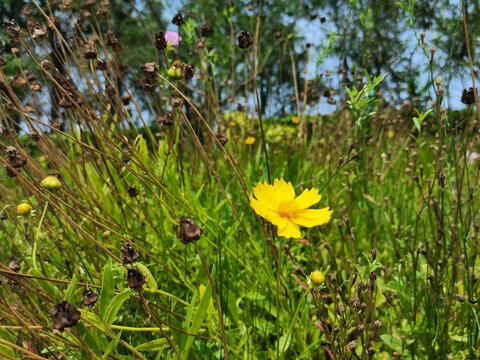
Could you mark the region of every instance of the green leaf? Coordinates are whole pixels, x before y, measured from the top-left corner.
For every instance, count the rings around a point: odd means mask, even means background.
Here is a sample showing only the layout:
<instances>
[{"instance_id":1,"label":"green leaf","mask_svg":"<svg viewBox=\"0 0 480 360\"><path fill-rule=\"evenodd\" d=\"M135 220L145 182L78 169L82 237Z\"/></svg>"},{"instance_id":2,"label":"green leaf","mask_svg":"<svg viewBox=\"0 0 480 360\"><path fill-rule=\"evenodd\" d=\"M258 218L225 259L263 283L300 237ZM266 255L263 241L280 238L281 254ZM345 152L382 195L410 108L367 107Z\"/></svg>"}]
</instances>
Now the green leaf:
<instances>
[{"instance_id":1,"label":"green leaf","mask_svg":"<svg viewBox=\"0 0 480 360\"><path fill-rule=\"evenodd\" d=\"M164 338L159 338L161 339L156 339L139 345L134 348L138 351L156 351L163 350L167 342L168 341Z\"/></svg>"},{"instance_id":2,"label":"green leaf","mask_svg":"<svg viewBox=\"0 0 480 360\"><path fill-rule=\"evenodd\" d=\"M17 350L10 347L4 344L0 345L0 354L3 354L8 356L12 358L18 358ZM1 328L0 329L0 338L9 342L15 344L15 338L12 334L12 333L8 331Z\"/></svg>"},{"instance_id":3,"label":"green leaf","mask_svg":"<svg viewBox=\"0 0 480 360\"><path fill-rule=\"evenodd\" d=\"M148 268L144 265L140 263L136 263L137 267L140 272L145 276L146 276L145 281L145 285L143 285L143 288L147 291L154 292L158 289L156 281L151 273Z\"/></svg>"},{"instance_id":4,"label":"green leaf","mask_svg":"<svg viewBox=\"0 0 480 360\"><path fill-rule=\"evenodd\" d=\"M65 297L68 302L72 304L76 303L75 302L74 294L77 287L78 281L76 274L74 274L65 294Z\"/></svg>"},{"instance_id":5,"label":"green leaf","mask_svg":"<svg viewBox=\"0 0 480 360\"><path fill-rule=\"evenodd\" d=\"M112 268L112 260L108 259L107 263L105 264L103 273L102 282L102 289L100 294L99 305L98 309L101 316L105 318L105 313L107 306L110 302L114 295L114 286Z\"/></svg>"},{"instance_id":6,"label":"green leaf","mask_svg":"<svg viewBox=\"0 0 480 360\"><path fill-rule=\"evenodd\" d=\"M200 328L207 314L208 306L209 306L212 294L212 289L209 282L208 283L202 297L196 313L193 320L192 326L188 332L196 334ZM187 359L188 357L191 346L195 338L191 336L189 336L186 342L182 356L182 358Z\"/></svg>"},{"instance_id":7,"label":"green leaf","mask_svg":"<svg viewBox=\"0 0 480 360\"><path fill-rule=\"evenodd\" d=\"M123 304L130 296L133 291L132 289L128 289L128 290L116 295L109 304L105 312L104 321L107 326L113 325L112 324L116 318L118 312Z\"/></svg>"},{"instance_id":8,"label":"green leaf","mask_svg":"<svg viewBox=\"0 0 480 360\"><path fill-rule=\"evenodd\" d=\"M112 351L113 350L117 348L118 344L119 341L121 337L122 331L120 331L117 335L109 344L105 350L104 355L103 353L102 359L107 359L107 358Z\"/></svg>"}]
</instances>

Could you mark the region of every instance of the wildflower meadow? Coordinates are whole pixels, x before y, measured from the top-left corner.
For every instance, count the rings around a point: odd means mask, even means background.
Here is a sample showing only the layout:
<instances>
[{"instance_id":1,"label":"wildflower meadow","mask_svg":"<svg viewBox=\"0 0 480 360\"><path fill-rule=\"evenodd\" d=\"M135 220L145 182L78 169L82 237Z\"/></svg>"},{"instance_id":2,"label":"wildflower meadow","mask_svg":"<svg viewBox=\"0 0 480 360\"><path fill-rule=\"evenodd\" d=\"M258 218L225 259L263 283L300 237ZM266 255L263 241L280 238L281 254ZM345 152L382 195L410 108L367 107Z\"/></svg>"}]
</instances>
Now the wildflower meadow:
<instances>
[{"instance_id":1,"label":"wildflower meadow","mask_svg":"<svg viewBox=\"0 0 480 360\"><path fill-rule=\"evenodd\" d=\"M0 359L112 360L207 359L480 359L480 240L479 236L480 106L477 90L480 29L478 1L272 0L238 1L0 0Z\"/></svg>"}]
</instances>

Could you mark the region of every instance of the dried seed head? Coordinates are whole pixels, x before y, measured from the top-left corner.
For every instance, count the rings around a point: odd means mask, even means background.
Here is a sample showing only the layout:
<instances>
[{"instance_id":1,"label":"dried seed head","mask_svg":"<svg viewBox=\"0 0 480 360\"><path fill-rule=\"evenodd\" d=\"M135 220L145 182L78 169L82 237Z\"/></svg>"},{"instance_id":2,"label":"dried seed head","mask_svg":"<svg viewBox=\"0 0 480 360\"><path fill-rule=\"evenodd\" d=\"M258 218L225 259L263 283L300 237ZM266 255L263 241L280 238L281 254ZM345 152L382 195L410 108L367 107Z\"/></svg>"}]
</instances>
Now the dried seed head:
<instances>
[{"instance_id":1,"label":"dried seed head","mask_svg":"<svg viewBox=\"0 0 480 360\"><path fill-rule=\"evenodd\" d=\"M12 258L9 263L8 267L11 271L18 272L21 268L17 260L13 258Z\"/></svg>"},{"instance_id":2,"label":"dried seed head","mask_svg":"<svg viewBox=\"0 0 480 360\"><path fill-rule=\"evenodd\" d=\"M36 41L45 39L47 35L47 29L45 25L41 24L36 24L33 26L32 33L32 39Z\"/></svg>"},{"instance_id":3,"label":"dried seed head","mask_svg":"<svg viewBox=\"0 0 480 360\"><path fill-rule=\"evenodd\" d=\"M106 35L106 45L111 47L113 52L120 52L123 50L123 46L112 31L108 31Z\"/></svg>"},{"instance_id":4,"label":"dried seed head","mask_svg":"<svg viewBox=\"0 0 480 360\"><path fill-rule=\"evenodd\" d=\"M351 352L354 352L357 346L357 341L355 340L352 341L347 344L347 350Z\"/></svg>"},{"instance_id":5,"label":"dried seed head","mask_svg":"<svg viewBox=\"0 0 480 360\"><path fill-rule=\"evenodd\" d=\"M222 134L217 132L215 135L215 136L222 146L226 146L225 145L228 141L228 137Z\"/></svg>"},{"instance_id":6,"label":"dried seed head","mask_svg":"<svg viewBox=\"0 0 480 360\"><path fill-rule=\"evenodd\" d=\"M123 265L135 262L139 257L140 256L135 250L132 246L131 243L122 243L121 248L121 257L122 263Z\"/></svg>"},{"instance_id":7,"label":"dried seed head","mask_svg":"<svg viewBox=\"0 0 480 360\"><path fill-rule=\"evenodd\" d=\"M63 301L50 308L50 313L52 317L53 327L58 330L63 331L67 327L72 327L76 325L80 319L81 313L71 304L68 301L64 300Z\"/></svg>"},{"instance_id":8,"label":"dried seed head","mask_svg":"<svg viewBox=\"0 0 480 360\"><path fill-rule=\"evenodd\" d=\"M151 63L146 63L143 65L142 65L141 69L145 76L152 77L156 76L159 70L159 65L155 62L149 62Z\"/></svg>"},{"instance_id":9,"label":"dried seed head","mask_svg":"<svg viewBox=\"0 0 480 360\"><path fill-rule=\"evenodd\" d=\"M95 293L90 289L85 289L83 293L83 304L86 306L92 306L98 301L99 297L97 293Z\"/></svg>"},{"instance_id":10,"label":"dried seed head","mask_svg":"<svg viewBox=\"0 0 480 360\"><path fill-rule=\"evenodd\" d=\"M173 108L181 107L183 105L184 101L183 97L177 96L179 95L173 95L171 99L171 104Z\"/></svg>"},{"instance_id":11,"label":"dried seed head","mask_svg":"<svg viewBox=\"0 0 480 360\"><path fill-rule=\"evenodd\" d=\"M183 63L182 66L181 70L182 78L187 81L194 77L195 72L192 64Z\"/></svg>"},{"instance_id":12,"label":"dried seed head","mask_svg":"<svg viewBox=\"0 0 480 360\"><path fill-rule=\"evenodd\" d=\"M166 49L167 47L167 41L166 41L164 32L160 31L155 34L155 36L154 45L156 49L161 50Z\"/></svg>"},{"instance_id":13,"label":"dried seed head","mask_svg":"<svg viewBox=\"0 0 480 360\"><path fill-rule=\"evenodd\" d=\"M129 195L131 198L136 197L139 193L137 189L135 187L129 186L127 190Z\"/></svg>"},{"instance_id":14,"label":"dried seed head","mask_svg":"<svg viewBox=\"0 0 480 360\"><path fill-rule=\"evenodd\" d=\"M94 6L96 1L94 0L82 0L82 7L85 8L93 7Z\"/></svg>"},{"instance_id":15,"label":"dried seed head","mask_svg":"<svg viewBox=\"0 0 480 360\"><path fill-rule=\"evenodd\" d=\"M96 13L96 15L99 19L103 20L107 20L108 16L108 10L104 8L100 8Z\"/></svg>"},{"instance_id":16,"label":"dried seed head","mask_svg":"<svg viewBox=\"0 0 480 360\"><path fill-rule=\"evenodd\" d=\"M14 18L13 20L3 22L3 26L5 29L7 37L11 40L16 39L19 37L20 33L20 27Z\"/></svg>"},{"instance_id":17,"label":"dried seed head","mask_svg":"<svg viewBox=\"0 0 480 360\"><path fill-rule=\"evenodd\" d=\"M172 23L178 26L182 26L184 24L184 20L182 15L179 11L174 17L173 16Z\"/></svg>"},{"instance_id":18,"label":"dried seed head","mask_svg":"<svg viewBox=\"0 0 480 360\"><path fill-rule=\"evenodd\" d=\"M213 34L213 30L212 27L207 24L203 24L201 28L201 36L204 37L209 37Z\"/></svg>"},{"instance_id":19,"label":"dried seed head","mask_svg":"<svg viewBox=\"0 0 480 360\"><path fill-rule=\"evenodd\" d=\"M142 287L145 283L145 280L146 276L145 276L138 270L133 268L129 268L127 271L127 284L130 288L134 289L138 289Z\"/></svg>"},{"instance_id":20,"label":"dried seed head","mask_svg":"<svg viewBox=\"0 0 480 360\"><path fill-rule=\"evenodd\" d=\"M379 319L375 321L374 324L374 329L377 330L381 329L383 325L383 323L381 319Z\"/></svg>"},{"instance_id":21,"label":"dried seed head","mask_svg":"<svg viewBox=\"0 0 480 360\"><path fill-rule=\"evenodd\" d=\"M191 219L183 216L180 220L180 227L179 238L182 243L187 244L195 241L195 242L199 240L202 234L203 230Z\"/></svg>"},{"instance_id":22,"label":"dried seed head","mask_svg":"<svg viewBox=\"0 0 480 360\"><path fill-rule=\"evenodd\" d=\"M165 115L164 115L159 118L158 122L159 122L161 126L172 126L174 123L173 115L170 113Z\"/></svg>"},{"instance_id":23,"label":"dried seed head","mask_svg":"<svg viewBox=\"0 0 480 360\"><path fill-rule=\"evenodd\" d=\"M27 160L26 156L21 153L16 148L12 146L8 146L6 150L7 150L7 160L8 164L14 168L18 169L22 167L26 164Z\"/></svg>"},{"instance_id":24,"label":"dried seed head","mask_svg":"<svg viewBox=\"0 0 480 360\"><path fill-rule=\"evenodd\" d=\"M0 66L2 67L8 64L8 61L1 51L0 49Z\"/></svg>"},{"instance_id":25,"label":"dried seed head","mask_svg":"<svg viewBox=\"0 0 480 360\"><path fill-rule=\"evenodd\" d=\"M467 105L470 105L475 103L474 91L472 87L469 89L463 89L461 98L461 102Z\"/></svg>"},{"instance_id":26,"label":"dried seed head","mask_svg":"<svg viewBox=\"0 0 480 360\"><path fill-rule=\"evenodd\" d=\"M92 40L90 40L83 46L82 51L82 53L85 58L90 59L96 59L97 57L98 52L96 43Z\"/></svg>"},{"instance_id":27,"label":"dried seed head","mask_svg":"<svg viewBox=\"0 0 480 360\"><path fill-rule=\"evenodd\" d=\"M239 34L237 39L238 41L238 46L242 49L248 49L254 42L254 41L251 35L246 31L242 30Z\"/></svg>"},{"instance_id":28,"label":"dried seed head","mask_svg":"<svg viewBox=\"0 0 480 360\"><path fill-rule=\"evenodd\" d=\"M153 77L146 77L142 79L141 84L144 91L148 93L153 93L157 87L158 86L158 82L156 79L156 77L152 78Z\"/></svg>"}]
</instances>

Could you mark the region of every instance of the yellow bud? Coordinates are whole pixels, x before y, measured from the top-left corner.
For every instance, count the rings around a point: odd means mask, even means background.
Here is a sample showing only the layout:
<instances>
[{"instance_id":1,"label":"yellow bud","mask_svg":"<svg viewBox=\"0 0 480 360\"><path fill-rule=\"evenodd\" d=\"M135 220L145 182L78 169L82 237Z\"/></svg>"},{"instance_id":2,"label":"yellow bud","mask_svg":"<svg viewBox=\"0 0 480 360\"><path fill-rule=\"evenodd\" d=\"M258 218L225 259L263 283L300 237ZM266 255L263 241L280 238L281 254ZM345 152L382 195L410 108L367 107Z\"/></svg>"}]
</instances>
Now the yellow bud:
<instances>
[{"instance_id":1,"label":"yellow bud","mask_svg":"<svg viewBox=\"0 0 480 360\"><path fill-rule=\"evenodd\" d=\"M60 182L56 176L48 176L42 180L41 185L44 188L51 191L55 191L59 190L62 186L61 182Z\"/></svg>"},{"instance_id":2,"label":"yellow bud","mask_svg":"<svg viewBox=\"0 0 480 360\"><path fill-rule=\"evenodd\" d=\"M22 203L17 206L17 213L22 216L26 216L27 215L31 212L32 208L30 204L28 203Z\"/></svg>"},{"instance_id":3,"label":"yellow bud","mask_svg":"<svg viewBox=\"0 0 480 360\"><path fill-rule=\"evenodd\" d=\"M168 77L174 80L180 80L182 77L181 70L180 68L172 67L168 69L167 73Z\"/></svg>"},{"instance_id":4,"label":"yellow bud","mask_svg":"<svg viewBox=\"0 0 480 360\"><path fill-rule=\"evenodd\" d=\"M323 273L318 270L316 270L311 273L310 277L312 281L315 285L320 285L324 283L325 281L325 277Z\"/></svg>"}]
</instances>

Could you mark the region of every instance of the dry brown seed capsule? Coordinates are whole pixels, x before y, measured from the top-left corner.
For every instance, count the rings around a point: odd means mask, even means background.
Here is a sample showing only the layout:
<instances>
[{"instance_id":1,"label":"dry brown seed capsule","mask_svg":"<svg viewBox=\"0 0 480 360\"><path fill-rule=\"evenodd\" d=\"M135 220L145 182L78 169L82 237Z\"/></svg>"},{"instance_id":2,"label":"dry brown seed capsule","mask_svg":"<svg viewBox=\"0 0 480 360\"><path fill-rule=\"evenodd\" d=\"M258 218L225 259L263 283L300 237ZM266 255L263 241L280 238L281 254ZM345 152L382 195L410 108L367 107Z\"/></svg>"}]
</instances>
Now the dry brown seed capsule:
<instances>
[{"instance_id":1,"label":"dry brown seed capsule","mask_svg":"<svg viewBox=\"0 0 480 360\"><path fill-rule=\"evenodd\" d=\"M207 24L203 24L201 28L201 36L204 37L209 37L213 34L213 30L212 27Z\"/></svg>"},{"instance_id":2,"label":"dry brown seed capsule","mask_svg":"<svg viewBox=\"0 0 480 360\"><path fill-rule=\"evenodd\" d=\"M184 99L182 97L174 95L171 100L172 107L176 108L182 106L184 102Z\"/></svg>"},{"instance_id":3,"label":"dry brown seed capsule","mask_svg":"<svg viewBox=\"0 0 480 360\"><path fill-rule=\"evenodd\" d=\"M98 57L95 65L95 69L98 70L103 71L107 69L107 65L106 61Z\"/></svg>"},{"instance_id":4,"label":"dry brown seed capsule","mask_svg":"<svg viewBox=\"0 0 480 360\"><path fill-rule=\"evenodd\" d=\"M50 308L50 313L52 317L53 327L58 330L63 331L67 327L72 327L76 325L80 319L81 313L71 304L68 301L64 300L63 301Z\"/></svg>"},{"instance_id":5,"label":"dry brown seed capsule","mask_svg":"<svg viewBox=\"0 0 480 360\"><path fill-rule=\"evenodd\" d=\"M6 65L7 65L8 61L5 57L1 51L0 52L0 66L2 67Z\"/></svg>"},{"instance_id":6,"label":"dry brown seed capsule","mask_svg":"<svg viewBox=\"0 0 480 360\"><path fill-rule=\"evenodd\" d=\"M195 72L193 67L191 64L183 63L182 66L181 75L182 73L182 78L187 81L194 77Z\"/></svg>"},{"instance_id":7,"label":"dry brown seed capsule","mask_svg":"<svg viewBox=\"0 0 480 360\"><path fill-rule=\"evenodd\" d=\"M153 93L157 87L158 85L156 78L146 77L144 78L143 78L141 82L143 90L148 93Z\"/></svg>"},{"instance_id":8,"label":"dry brown seed capsule","mask_svg":"<svg viewBox=\"0 0 480 360\"><path fill-rule=\"evenodd\" d=\"M60 9L64 11L72 10L73 8L73 1L71 0L63 0L60 6Z\"/></svg>"},{"instance_id":9,"label":"dry brown seed capsule","mask_svg":"<svg viewBox=\"0 0 480 360\"><path fill-rule=\"evenodd\" d=\"M48 59L44 59L41 61L41 65L44 70L49 70L53 68L54 66Z\"/></svg>"},{"instance_id":10,"label":"dry brown seed capsule","mask_svg":"<svg viewBox=\"0 0 480 360\"><path fill-rule=\"evenodd\" d=\"M167 41L166 41L164 32L160 31L159 32L155 34L155 38L154 43L155 48L159 50L162 50L167 48Z\"/></svg>"},{"instance_id":11,"label":"dry brown seed capsule","mask_svg":"<svg viewBox=\"0 0 480 360\"><path fill-rule=\"evenodd\" d=\"M16 168L20 168L26 164L27 160L27 158L22 154L21 154L19 150L12 146L8 146L6 150L7 150L7 161L12 167Z\"/></svg>"},{"instance_id":12,"label":"dry brown seed capsule","mask_svg":"<svg viewBox=\"0 0 480 360\"><path fill-rule=\"evenodd\" d=\"M382 320L380 319L379 319L375 321L374 324L374 329L378 330L382 328L383 324Z\"/></svg>"},{"instance_id":13,"label":"dry brown seed capsule","mask_svg":"<svg viewBox=\"0 0 480 360\"><path fill-rule=\"evenodd\" d=\"M472 87L469 89L463 89L461 98L461 102L467 105L470 105L475 103L475 100L473 88Z\"/></svg>"},{"instance_id":14,"label":"dry brown seed capsule","mask_svg":"<svg viewBox=\"0 0 480 360\"><path fill-rule=\"evenodd\" d=\"M3 27L5 28L6 34L9 39L16 39L19 37L20 31L21 30L15 19L11 19L13 20L3 22Z\"/></svg>"},{"instance_id":15,"label":"dry brown seed capsule","mask_svg":"<svg viewBox=\"0 0 480 360\"><path fill-rule=\"evenodd\" d=\"M246 31L242 30L239 34L237 39L238 41L238 46L242 49L246 49L250 47L254 42L254 41L251 35Z\"/></svg>"},{"instance_id":16,"label":"dry brown seed capsule","mask_svg":"<svg viewBox=\"0 0 480 360\"><path fill-rule=\"evenodd\" d=\"M108 16L108 10L104 8L100 8L96 13L96 15L99 19L103 20L107 20Z\"/></svg>"},{"instance_id":17,"label":"dry brown seed capsule","mask_svg":"<svg viewBox=\"0 0 480 360\"><path fill-rule=\"evenodd\" d=\"M17 260L13 258L12 258L9 263L8 267L11 271L18 272L21 268Z\"/></svg>"},{"instance_id":18,"label":"dry brown seed capsule","mask_svg":"<svg viewBox=\"0 0 480 360\"><path fill-rule=\"evenodd\" d=\"M130 288L135 289L141 288L145 283L145 280L146 276L145 276L138 270L133 268L129 268L127 271L127 284Z\"/></svg>"},{"instance_id":19,"label":"dry brown seed capsule","mask_svg":"<svg viewBox=\"0 0 480 360\"><path fill-rule=\"evenodd\" d=\"M182 217L180 221L180 227L179 238L182 243L187 244L191 242L195 242L199 240L203 231L192 219L186 217Z\"/></svg>"},{"instance_id":20,"label":"dry brown seed capsule","mask_svg":"<svg viewBox=\"0 0 480 360\"><path fill-rule=\"evenodd\" d=\"M141 69L145 76L153 77L158 74L159 66L156 62L149 62L151 63L146 63L143 65L142 65Z\"/></svg>"},{"instance_id":21,"label":"dry brown seed capsule","mask_svg":"<svg viewBox=\"0 0 480 360\"><path fill-rule=\"evenodd\" d=\"M95 5L95 0L82 0L82 7L85 8L91 7Z\"/></svg>"},{"instance_id":22,"label":"dry brown seed capsule","mask_svg":"<svg viewBox=\"0 0 480 360\"><path fill-rule=\"evenodd\" d=\"M130 197L132 198L138 196L139 192L138 191L135 187L129 186L127 190Z\"/></svg>"},{"instance_id":23,"label":"dry brown seed capsule","mask_svg":"<svg viewBox=\"0 0 480 360\"><path fill-rule=\"evenodd\" d=\"M47 35L47 29L45 25L41 24L35 24L32 30L32 39L36 41L45 39Z\"/></svg>"},{"instance_id":24,"label":"dry brown seed capsule","mask_svg":"<svg viewBox=\"0 0 480 360\"><path fill-rule=\"evenodd\" d=\"M106 45L111 47L113 52L120 52L123 50L123 46L112 31L108 31L106 35Z\"/></svg>"},{"instance_id":25,"label":"dry brown seed capsule","mask_svg":"<svg viewBox=\"0 0 480 360\"><path fill-rule=\"evenodd\" d=\"M83 46L82 50L83 56L88 59L96 59L98 54L97 47L96 43L92 40L90 40Z\"/></svg>"},{"instance_id":26,"label":"dry brown seed capsule","mask_svg":"<svg viewBox=\"0 0 480 360\"><path fill-rule=\"evenodd\" d=\"M98 294L94 293L91 289L85 289L83 293L83 304L86 306L92 306L97 302L99 298Z\"/></svg>"},{"instance_id":27,"label":"dry brown seed capsule","mask_svg":"<svg viewBox=\"0 0 480 360\"><path fill-rule=\"evenodd\" d=\"M173 115L170 113L160 117L158 121L162 126L170 126L174 124Z\"/></svg>"},{"instance_id":28,"label":"dry brown seed capsule","mask_svg":"<svg viewBox=\"0 0 480 360\"><path fill-rule=\"evenodd\" d=\"M357 341L355 340L352 341L347 344L347 350L349 351L354 352L357 346Z\"/></svg>"},{"instance_id":29,"label":"dry brown seed capsule","mask_svg":"<svg viewBox=\"0 0 480 360\"><path fill-rule=\"evenodd\" d=\"M139 257L140 256L135 250L132 246L131 243L122 243L121 248L122 251L121 256L122 263L123 265L135 262Z\"/></svg>"},{"instance_id":30,"label":"dry brown seed capsule","mask_svg":"<svg viewBox=\"0 0 480 360\"><path fill-rule=\"evenodd\" d=\"M173 16L172 23L178 26L180 26L184 24L184 20L182 15L179 11L174 17Z\"/></svg>"},{"instance_id":31,"label":"dry brown seed capsule","mask_svg":"<svg viewBox=\"0 0 480 360\"><path fill-rule=\"evenodd\" d=\"M131 96L127 94L122 97L122 102L125 106L129 105L131 98Z\"/></svg>"},{"instance_id":32,"label":"dry brown seed capsule","mask_svg":"<svg viewBox=\"0 0 480 360\"><path fill-rule=\"evenodd\" d=\"M227 137L224 135L220 133L216 133L215 136L218 140L222 146L226 146L225 145L228 141L228 137Z\"/></svg>"}]
</instances>

